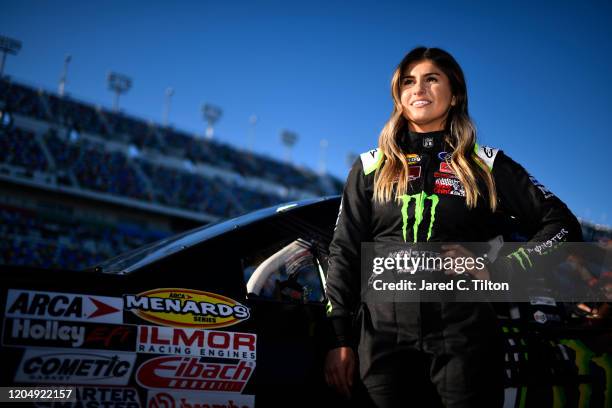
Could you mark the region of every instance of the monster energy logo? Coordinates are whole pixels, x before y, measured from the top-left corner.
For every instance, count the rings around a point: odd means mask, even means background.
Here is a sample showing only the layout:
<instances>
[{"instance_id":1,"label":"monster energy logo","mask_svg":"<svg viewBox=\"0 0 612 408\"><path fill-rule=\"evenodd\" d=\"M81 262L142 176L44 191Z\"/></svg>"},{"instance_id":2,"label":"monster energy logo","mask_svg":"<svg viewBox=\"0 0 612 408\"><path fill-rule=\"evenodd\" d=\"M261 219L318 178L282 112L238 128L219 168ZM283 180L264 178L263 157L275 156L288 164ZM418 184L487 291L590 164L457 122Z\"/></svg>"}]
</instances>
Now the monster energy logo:
<instances>
[{"instance_id":1,"label":"monster energy logo","mask_svg":"<svg viewBox=\"0 0 612 408\"><path fill-rule=\"evenodd\" d=\"M326 306L326 314L328 317L331 316L331 315L333 308L330 300L328 300Z\"/></svg>"},{"instance_id":2,"label":"monster energy logo","mask_svg":"<svg viewBox=\"0 0 612 408\"><path fill-rule=\"evenodd\" d=\"M436 209L439 199L436 194L428 195L423 192L419 194L409 195L402 195L401 197L403 204L401 209L403 221L403 238L406 243L408 223L408 208L410 203L414 198L415 204L415 218L413 226L413 242L417 243L417 237L419 226L423 219L423 215L425 207L425 200L431 200L430 215L430 221L427 236L427 242L430 238L435 220L435 215Z\"/></svg>"},{"instance_id":3,"label":"monster energy logo","mask_svg":"<svg viewBox=\"0 0 612 408\"><path fill-rule=\"evenodd\" d=\"M506 256L509 258L514 258L518 261L520 265L523 270L526 270L526 265L527 263L529 267L533 267L533 263L531 261L529 256L524 248L519 248L519 249L508 255Z\"/></svg>"}]
</instances>

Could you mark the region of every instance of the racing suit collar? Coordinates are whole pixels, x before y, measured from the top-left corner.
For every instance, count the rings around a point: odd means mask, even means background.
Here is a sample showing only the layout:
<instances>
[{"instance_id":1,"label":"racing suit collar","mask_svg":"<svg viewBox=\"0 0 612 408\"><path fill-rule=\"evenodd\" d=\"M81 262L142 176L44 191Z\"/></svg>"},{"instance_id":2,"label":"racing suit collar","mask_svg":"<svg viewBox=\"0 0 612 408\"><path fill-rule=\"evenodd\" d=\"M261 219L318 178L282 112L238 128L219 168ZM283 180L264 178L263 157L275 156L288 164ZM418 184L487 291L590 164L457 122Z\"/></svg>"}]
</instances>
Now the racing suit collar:
<instances>
[{"instance_id":1,"label":"racing suit collar","mask_svg":"<svg viewBox=\"0 0 612 408\"><path fill-rule=\"evenodd\" d=\"M421 133L409 131L405 132L402 142L402 147L410 151L426 151L438 149L444 146L444 136L447 132L443 130L441 131L427 132Z\"/></svg>"}]
</instances>

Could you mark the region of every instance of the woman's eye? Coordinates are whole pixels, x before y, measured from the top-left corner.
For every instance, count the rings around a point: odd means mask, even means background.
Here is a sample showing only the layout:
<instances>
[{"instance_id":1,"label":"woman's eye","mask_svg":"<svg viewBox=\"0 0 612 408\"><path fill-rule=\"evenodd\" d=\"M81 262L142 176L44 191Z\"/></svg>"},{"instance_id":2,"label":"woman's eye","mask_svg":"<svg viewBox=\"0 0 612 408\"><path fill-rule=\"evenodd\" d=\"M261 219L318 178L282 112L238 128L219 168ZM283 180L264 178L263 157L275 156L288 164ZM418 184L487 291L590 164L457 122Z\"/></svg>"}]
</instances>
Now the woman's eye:
<instances>
[{"instance_id":1,"label":"woman's eye","mask_svg":"<svg viewBox=\"0 0 612 408\"><path fill-rule=\"evenodd\" d=\"M414 81L411 79L404 79L402 83L402 85L412 85Z\"/></svg>"},{"instance_id":2,"label":"woman's eye","mask_svg":"<svg viewBox=\"0 0 612 408\"><path fill-rule=\"evenodd\" d=\"M437 78L435 77L430 77L426 80L428 80L428 82L437 82Z\"/></svg>"}]
</instances>

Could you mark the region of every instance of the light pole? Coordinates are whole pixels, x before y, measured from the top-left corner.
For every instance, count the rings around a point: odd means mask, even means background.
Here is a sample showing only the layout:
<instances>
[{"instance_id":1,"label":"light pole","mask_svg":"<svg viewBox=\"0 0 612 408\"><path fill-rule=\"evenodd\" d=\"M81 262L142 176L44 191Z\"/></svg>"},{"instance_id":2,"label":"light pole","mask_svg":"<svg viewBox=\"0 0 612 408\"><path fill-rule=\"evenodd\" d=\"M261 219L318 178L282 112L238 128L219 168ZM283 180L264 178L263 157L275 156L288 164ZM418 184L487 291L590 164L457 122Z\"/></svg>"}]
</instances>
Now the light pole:
<instances>
[{"instance_id":1,"label":"light pole","mask_svg":"<svg viewBox=\"0 0 612 408\"><path fill-rule=\"evenodd\" d=\"M222 115L222 109L214 105L208 104L204 104L202 107L202 113L203 117L207 124L205 135L207 139L212 139L214 135L214 124L219 120Z\"/></svg>"},{"instance_id":2,"label":"light pole","mask_svg":"<svg viewBox=\"0 0 612 408\"><path fill-rule=\"evenodd\" d=\"M119 110L119 99L120 95L127 92L131 88L132 84L132 79L124 75L113 72L110 72L107 78L109 89L115 93L115 96L113 106L113 111L118 112Z\"/></svg>"},{"instance_id":3,"label":"light pole","mask_svg":"<svg viewBox=\"0 0 612 408\"><path fill-rule=\"evenodd\" d=\"M320 161L319 166L321 175L325 175L326 173L326 163L327 149L329 144L327 139L323 139L321 140L320 141Z\"/></svg>"},{"instance_id":4,"label":"light pole","mask_svg":"<svg viewBox=\"0 0 612 408\"><path fill-rule=\"evenodd\" d=\"M248 151L252 152L253 150L253 146L256 134L256 126L258 121L258 117L254 114L249 117L249 130L248 134L247 147Z\"/></svg>"},{"instance_id":5,"label":"light pole","mask_svg":"<svg viewBox=\"0 0 612 408\"><path fill-rule=\"evenodd\" d=\"M288 163L292 162L291 161L292 155L292 148L296 143L298 139L297 133L290 131L286 130L282 130L280 135L281 141L286 148L285 158Z\"/></svg>"},{"instance_id":6,"label":"light pole","mask_svg":"<svg viewBox=\"0 0 612 408\"><path fill-rule=\"evenodd\" d=\"M71 54L70 56L69 54L65 56L63 70L62 75L59 82L58 91L60 97L63 97L65 93L65 88L67 80L67 76L68 66L71 61Z\"/></svg>"},{"instance_id":7,"label":"light pole","mask_svg":"<svg viewBox=\"0 0 612 408\"><path fill-rule=\"evenodd\" d=\"M0 80L3 76L3 73L7 54L16 55L20 50L22 46L21 41L4 36L0 36L0 49L2 52L2 58L0 64Z\"/></svg>"},{"instance_id":8,"label":"light pole","mask_svg":"<svg viewBox=\"0 0 612 408\"><path fill-rule=\"evenodd\" d=\"M168 87L165 92L165 100L163 118L163 124L164 126L168 126L168 120L171 103L171 99L174 94L174 90L172 87Z\"/></svg>"}]
</instances>

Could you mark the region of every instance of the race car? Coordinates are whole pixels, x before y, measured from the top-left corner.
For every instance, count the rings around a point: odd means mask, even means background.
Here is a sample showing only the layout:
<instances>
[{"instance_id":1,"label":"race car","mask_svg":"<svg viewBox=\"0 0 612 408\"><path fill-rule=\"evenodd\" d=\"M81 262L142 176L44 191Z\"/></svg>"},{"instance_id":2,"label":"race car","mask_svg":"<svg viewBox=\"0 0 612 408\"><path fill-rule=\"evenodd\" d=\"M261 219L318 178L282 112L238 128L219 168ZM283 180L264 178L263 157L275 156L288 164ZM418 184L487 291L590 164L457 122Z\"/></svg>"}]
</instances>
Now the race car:
<instances>
[{"instance_id":1,"label":"race car","mask_svg":"<svg viewBox=\"0 0 612 408\"><path fill-rule=\"evenodd\" d=\"M1 384L13 391L10 401L25 401L38 395L35 406L132 407L242 407L355 406L324 384L323 363L331 339L325 313L325 283L328 251L341 199L337 196L284 204L193 230L139 248L83 271L59 271L2 266L0 300L2 321ZM506 406L612 406L612 361L609 326L584 325L585 318L571 319L567 307L550 300L542 304L495 304L506 340ZM39 395L27 387L39 387Z\"/></svg>"}]
</instances>

